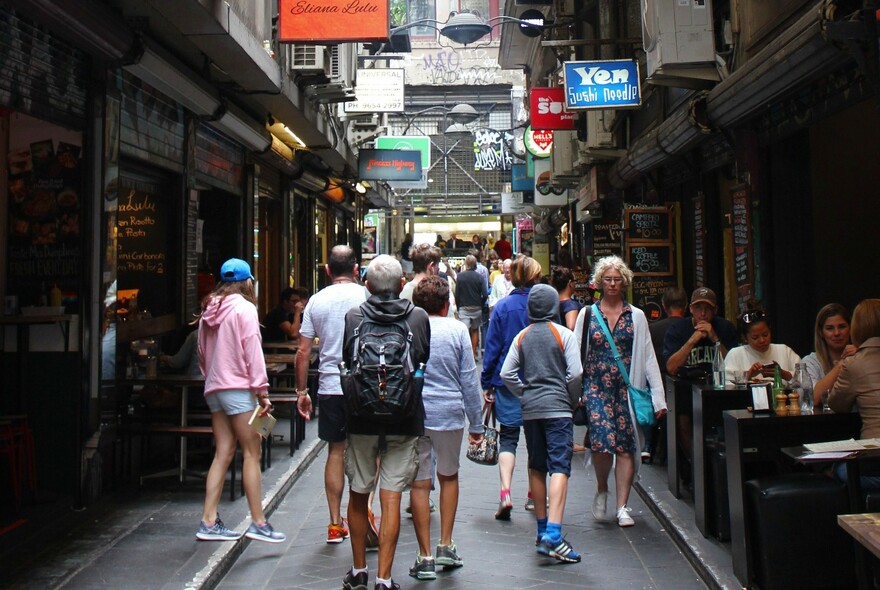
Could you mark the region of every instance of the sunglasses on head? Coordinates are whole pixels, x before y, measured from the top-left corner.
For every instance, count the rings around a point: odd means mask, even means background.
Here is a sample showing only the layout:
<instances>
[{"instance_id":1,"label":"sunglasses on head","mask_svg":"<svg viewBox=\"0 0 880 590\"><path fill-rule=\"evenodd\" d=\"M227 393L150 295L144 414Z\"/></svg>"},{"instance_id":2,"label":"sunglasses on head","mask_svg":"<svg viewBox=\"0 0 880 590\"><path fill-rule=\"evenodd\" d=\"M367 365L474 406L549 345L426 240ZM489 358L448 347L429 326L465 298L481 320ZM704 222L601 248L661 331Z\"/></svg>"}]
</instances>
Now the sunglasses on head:
<instances>
[{"instance_id":1,"label":"sunglasses on head","mask_svg":"<svg viewBox=\"0 0 880 590\"><path fill-rule=\"evenodd\" d=\"M750 324L758 322L766 318L766 314L761 311L755 311L744 313L741 317L742 321L746 324Z\"/></svg>"}]
</instances>

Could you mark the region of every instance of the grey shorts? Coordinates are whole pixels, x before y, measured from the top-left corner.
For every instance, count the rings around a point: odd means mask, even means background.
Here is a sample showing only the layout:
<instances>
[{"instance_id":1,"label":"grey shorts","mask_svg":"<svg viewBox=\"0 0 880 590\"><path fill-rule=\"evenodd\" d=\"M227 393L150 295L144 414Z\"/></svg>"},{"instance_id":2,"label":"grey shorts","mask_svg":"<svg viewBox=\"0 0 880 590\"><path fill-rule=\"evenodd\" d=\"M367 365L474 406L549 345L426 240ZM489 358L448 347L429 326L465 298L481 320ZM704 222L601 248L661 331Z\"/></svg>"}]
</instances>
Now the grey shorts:
<instances>
[{"instance_id":1,"label":"grey shorts","mask_svg":"<svg viewBox=\"0 0 880 590\"><path fill-rule=\"evenodd\" d=\"M431 455L433 450L436 461L437 474L444 476L451 476L457 474L460 466L459 460L464 430L460 429L449 431L438 431L425 428L425 435L419 438L419 469L415 480L426 480L432 478L433 464Z\"/></svg>"},{"instance_id":2,"label":"grey shorts","mask_svg":"<svg viewBox=\"0 0 880 590\"><path fill-rule=\"evenodd\" d=\"M480 308L468 309L460 307L458 309L459 320L465 324L469 329L477 329L480 327L482 320L482 309Z\"/></svg>"},{"instance_id":3,"label":"grey shorts","mask_svg":"<svg viewBox=\"0 0 880 590\"><path fill-rule=\"evenodd\" d=\"M211 412L223 412L227 415L235 415L247 412L252 412L256 407L256 401L254 395L250 391L244 390L224 390L205 395L206 402Z\"/></svg>"},{"instance_id":4,"label":"grey shorts","mask_svg":"<svg viewBox=\"0 0 880 590\"><path fill-rule=\"evenodd\" d=\"M346 439L345 458L345 472L348 479L350 488L354 493L369 494L373 489L377 468L377 458L379 458L379 488L394 492L404 492L410 488L418 470L418 436L386 435L386 450L379 452L379 435L367 435L349 434Z\"/></svg>"}]
</instances>

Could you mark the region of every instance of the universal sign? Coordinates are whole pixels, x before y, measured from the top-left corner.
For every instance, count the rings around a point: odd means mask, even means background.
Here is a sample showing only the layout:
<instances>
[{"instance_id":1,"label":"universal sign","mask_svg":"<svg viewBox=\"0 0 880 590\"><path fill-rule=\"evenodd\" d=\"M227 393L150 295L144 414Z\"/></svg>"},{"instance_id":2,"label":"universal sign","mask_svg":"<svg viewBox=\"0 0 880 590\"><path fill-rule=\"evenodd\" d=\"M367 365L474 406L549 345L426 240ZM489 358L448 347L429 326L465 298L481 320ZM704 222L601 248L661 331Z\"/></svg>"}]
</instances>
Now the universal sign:
<instances>
[{"instance_id":1,"label":"universal sign","mask_svg":"<svg viewBox=\"0 0 880 590\"><path fill-rule=\"evenodd\" d=\"M384 150L362 149L358 155L358 177L363 180L420 180L422 175L422 152L415 150Z\"/></svg>"},{"instance_id":2,"label":"universal sign","mask_svg":"<svg viewBox=\"0 0 880 590\"><path fill-rule=\"evenodd\" d=\"M640 106L641 98L638 65L634 60L612 60L608 61L590 61L564 62L563 85L565 92L565 109L572 110L623 108L634 108Z\"/></svg>"}]
</instances>

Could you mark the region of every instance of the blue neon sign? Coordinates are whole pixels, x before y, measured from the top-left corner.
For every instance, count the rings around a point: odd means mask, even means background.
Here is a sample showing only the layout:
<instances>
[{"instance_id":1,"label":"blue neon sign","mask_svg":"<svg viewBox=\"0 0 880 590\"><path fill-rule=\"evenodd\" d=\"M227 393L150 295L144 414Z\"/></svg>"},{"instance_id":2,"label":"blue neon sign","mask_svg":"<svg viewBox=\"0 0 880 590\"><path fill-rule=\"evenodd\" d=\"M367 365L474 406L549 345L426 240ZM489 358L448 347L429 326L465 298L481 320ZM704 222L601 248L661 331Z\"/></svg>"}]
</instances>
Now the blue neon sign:
<instances>
[{"instance_id":1,"label":"blue neon sign","mask_svg":"<svg viewBox=\"0 0 880 590\"><path fill-rule=\"evenodd\" d=\"M580 110L600 108L632 108L640 106L641 98L638 65L634 60L610 60L606 61L581 61L564 63L563 78L566 105L567 110Z\"/></svg>"}]
</instances>

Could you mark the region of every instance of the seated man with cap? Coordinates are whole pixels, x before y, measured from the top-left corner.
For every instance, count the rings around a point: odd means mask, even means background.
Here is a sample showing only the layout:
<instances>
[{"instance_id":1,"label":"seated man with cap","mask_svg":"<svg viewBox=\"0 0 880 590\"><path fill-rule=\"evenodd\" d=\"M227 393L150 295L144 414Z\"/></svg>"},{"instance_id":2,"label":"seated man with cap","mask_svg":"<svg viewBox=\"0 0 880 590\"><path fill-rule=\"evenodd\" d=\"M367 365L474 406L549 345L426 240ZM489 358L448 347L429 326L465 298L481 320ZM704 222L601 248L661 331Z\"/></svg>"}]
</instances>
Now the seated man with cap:
<instances>
[{"instance_id":1,"label":"seated man with cap","mask_svg":"<svg viewBox=\"0 0 880 590\"><path fill-rule=\"evenodd\" d=\"M698 287L692 294L689 307L691 316L674 320L668 328L663 343L663 361L669 374L676 375L683 366L698 366L705 369L707 374L711 374L714 355L717 342L722 356L739 343L736 329L733 324L724 318L717 315L717 299L713 290L705 287ZM683 408L676 406L676 411L679 439L682 449L688 460L692 460L692 444L693 430L691 400L690 396L685 396L687 402ZM689 473L681 473L685 480L689 481ZM668 452L676 452L672 448Z\"/></svg>"}]
</instances>

